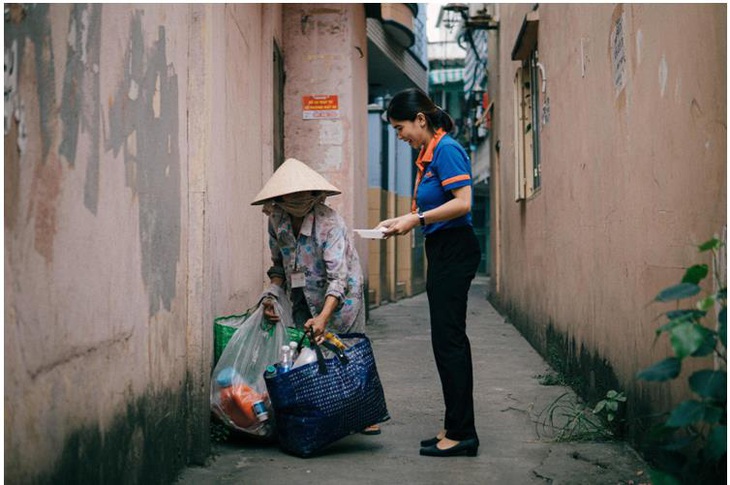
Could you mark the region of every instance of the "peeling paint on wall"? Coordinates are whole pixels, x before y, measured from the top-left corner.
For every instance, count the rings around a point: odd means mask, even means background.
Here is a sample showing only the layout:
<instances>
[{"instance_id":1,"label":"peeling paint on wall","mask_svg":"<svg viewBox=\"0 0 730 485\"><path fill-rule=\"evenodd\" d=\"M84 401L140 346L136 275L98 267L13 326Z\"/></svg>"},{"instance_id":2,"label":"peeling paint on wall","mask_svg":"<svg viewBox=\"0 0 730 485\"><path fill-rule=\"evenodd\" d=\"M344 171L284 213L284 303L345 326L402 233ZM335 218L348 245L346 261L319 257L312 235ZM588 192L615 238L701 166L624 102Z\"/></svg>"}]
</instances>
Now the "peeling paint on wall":
<instances>
[{"instance_id":1,"label":"peeling paint on wall","mask_svg":"<svg viewBox=\"0 0 730 485\"><path fill-rule=\"evenodd\" d=\"M5 135L9 136L15 122L18 126L10 140L16 140L16 144L18 149L21 153L25 151L27 143L27 131L26 124L25 109L20 99L18 87L18 42L15 38L8 47L5 48L4 65L4 97L5 101L4 110L4 121Z\"/></svg>"},{"instance_id":2,"label":"peeling paint on wall","mask_svg":"<svg viewBox=\"0 0 730 485\"><path fill-rule=\"evenodd\" d=\"M4 99L5 103L4 108L4 124L5 136L9 133L11 121L15 111L18 99L17 86L17 81L18 77L17 72L17 40L13 40L9 46L6 44L4 52Z\"/></svg>"},{"instance_id":3,"label":"peeling paint on wall","mask_svg":"<svg viewBox=\"0 0 730 485\"><path fill-rule=\"evenodd\" d=\"M612 27L610 37L610 45L611 61L613 77L613 82L617 97L624 88L626 83L626 65L625 34L625 15L620 5L614 15L612 21Z\"/></svg>"},{"instance_id":4,"label":"peeling paint on wall","mask_svg":"<svg viewBox=\"0 0 730 485\"><path fill-rule=\"evenodd\" d=\"M43 256L47 264L51 264L53 260L53 247L55 236L57 232L57 201L61 192L62 170L60 162L55 153L51 153L44 162L36 163L33 172L33 179L31 185L31 209L28 214L34 214L34 247L39 254Z\"/></svg>"},{"instance_id":5,"label":"peeling paint on wall","mask_svg":"<svg viewBox=\"0 0 730 485\"><path fill-rule=\"evenodd\" d=\"M62 140L58 151L72 167L76 162L80 131L89 133L90 153L87 162L84 196L84 205L95 215L98 203L100 142L100 90L99 71L101 36L101 4L75 4L72 9L69 22L67 59L64 78L62 103L60 109L60 118L63 123Z\"/></svg>"},{"instance_id":6,"label":"peeling paint on wall","mask_svg":"<svg viewBox=\"0 0 730 485\"><path fill-rule=\"evenodd\" d=\"M104 125L106 151L113 151L115 156L122 151L127 174L127 184L137 195L139 202L139 230L142 255L141 270L149 300L149 315L154 315L163 307L169 311L176 291L176 272L180 254L181 228L181 215L178 92L177 76L173 66L167 62L165 28L160 25L157 39L149 49L145 50L141 14L138 10L132 17L129 42L124 60L126 68L116 94L109 104L108 123Z\"/></svg>"},{"instance_id":7,"label":"peeling paint on wall","mask_svg":"<svg viewBox=\"0 0 730 485\"><path fill-rule=\"evenodd\" d=\"M344 141L344 131L342 123L334 122L336 123L321 123L320 127L318 144L323 146L326 145L342 145Z\"/></svg>"},{"instance_id":8,"label":"peeling paint on wall","mask_svg":"<svg viewBox=\"0 0 730 485\"><path fill-rule=\"evenodd\" d=\"M34 248L50 264L53 259L53 242L56 234L57 200L60 193L62 173L56 154L50 151L56 136L53 126L57 113L55 93L55 73L51 29L49 17L49 4L21 5L6 6L4 43L16 52L6 53L6 59L13 63L13 68L5 67L11 78L16 76L15 91L6 92L6 121L8 121L8 108L12 111L9 124L5 126L13 133L20 153L11 153L13 163L19 164L27 142L26 123L39 120L39 132L42 156L28 162L34 163L31 189L30 206L26 217L34 222ZM24 101L20 96L20 86L25 83L35 85L37 100L33 99L33 105L26 110ZM33 69L22 67L27 48L32 50L34 64ZM11 207L10 214L13 219L17 217L18 207ZM21 74L34 76L22 80ZM13 128L13 117L17 123L17 129ZM35 127L28 130L34 134Z\"/></svg>"},{"instance_id":9,"label":"peeling paint on wall","mask_svg":"<svg viewBox=\"0 0 730 485\"><path fill-rule=\"evenodd\" d=\"M10 142L6 142L4 149L4 181L5 185L4 196L4 223L6 229L13 230L16 224L18 217L20 198L20 151L15 143ZM5 136L11 140L18 138L19 124L11 115L10 128L6 128Z\"/></svg>"},{"instance_id":10,"label":"peeling paint on wall","mask_svg":"<svg viewBox=\"0 0 730 485\"><path fill-rule=\"evenodd\" d=\"M40 122L43 159L45 161L52 143L51 121L55 115L56 100L55 95L55 72L50 23L48 18L49 4L33 4L15 8L22 8L22 14L17 14L14 21L9 21L6 14L5 31L4 36L5 46L17 44L17 52L15 73L19 72L19 67L22 63L27 40L34 47L37 83L36 87L40 106ZM22 106L22 100L17 99L16 106Z\"/></svg>"},{"instance_id":11,"label":"peeling paint on wall","mask_svg":"<svg viewBox=\"0 0 730 485\"><path fill-rule=\"evenodd\" d=\"M344 156L343 153L343 147L340 145L331 145L329 146L323 146L319 149L322 156L318 157L317 169L323 172L336 172L341 170Z\"/></svg>"},{"instance_id":12,"label":"peeling paint on wall","mask_svg":"<svg viewBox=\"0 0 730 485\"><path fill-rule=\"evenodd\" d=\"M668 74L668 67L665 55L663 54L659 65L658 72L659 85L661 97L664 97L666 89Z\"/></svg>"}]
</instances>

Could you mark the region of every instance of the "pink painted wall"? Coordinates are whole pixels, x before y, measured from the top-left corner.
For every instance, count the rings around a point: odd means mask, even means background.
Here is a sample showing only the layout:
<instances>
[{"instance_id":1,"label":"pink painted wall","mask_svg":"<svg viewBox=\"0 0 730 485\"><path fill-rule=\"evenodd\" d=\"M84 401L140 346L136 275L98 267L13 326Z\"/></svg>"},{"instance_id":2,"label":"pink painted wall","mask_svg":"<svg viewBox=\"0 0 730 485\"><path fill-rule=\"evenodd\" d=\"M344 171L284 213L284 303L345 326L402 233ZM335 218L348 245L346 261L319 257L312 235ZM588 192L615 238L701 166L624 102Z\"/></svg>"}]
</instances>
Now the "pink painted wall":
<instances>
[{"instance_id":1,"label":"pink painted wall","mask_svg":"<svg viewBox=\"0 0 730 485\"><path fill-rule=\"evenodd\" d=\"M272 55L274 38L281 40L281 5L59 5L13 6L5 26L6 90L5 119L5 442L5 479L10 483L69 480L90 484L112 475L136 482L172 482L178 469L189 462L202 463L208 455L208 381L212 363L212 317L245 310L262 290L267 258L263 215L248 204L273 170L273 116Z\"/></svg>"},{"instance_id":2,"label":"pink painted wall","mask_svg":"<svg viewBox=\"0 0 730 485\"><path fill-rule=\"evenodd\" d=\"M265 216L249 203L273 172L275 133L274 43L282 49L287 73L285 116L286 154L307 161L345 191L334 203L350 224L364 227L366 216L366 119L367 86L365 21L363 5L305 6L273 4L191 5L62 5L10 6L6 17L5 192L5 478L12 483L70 480L91 484L116 475L135 482L172 482L178 469L188 463L204 463L209 453L209 388L214 317L241 312L256 302L265 284L269 258ZM296 104L302 93L338 94L341 114L336 121L302 121ZM302 36L301 12L309 16Z\"/></svg>"},{"instance_id":3,"label":"pink painted wall","mask_svg":"<svg viewBox=\"0 0 730 485\"><path fill-rule=\"evenodd\" d=\"M667 356L665 341L653 346L656 315L667 308L649 304L660 289L680 281L685 268L708 260L697 253L696 245L722 232L726 224L726 7L722 5L539 5L539 58L545 69L550 121L541 125L542 189L527 201L514 202L513 76L518 65L510 56L529 5L499 5L499 41L490 45L490 92L497 108L494 139L501 142L491 179L500 200L493 200L494 292L494 300L509 313L536 345L546 351L549 346L548 329L568 344L569 356L590 387L605 376L632 398L662 411L686 397L685 385L662 386L639 383L633 377L638 370ZM610 39L617 17L624 15L625 70L623 86L616 83ZM601 370L584 367L589 361L600 364ZM681 35L675 28L681 20Z\"/></svg>"},{"instance_id":4,"label":"pink painted wall","mask_svg":"<svg viewBox=\"0 0 730 485\"><path fill-rule=\"evenodd\" d=\"M342 190L342 194L328 199L328 203L342 215L351 229L367 227L367 44L364 6L360 4L292 4L284 6L283 24L286 76L285 121L285 158L293 157L305 162ZM340 115L335 119L313 120L302 118L302 97L310 95L338 95ZM365 241L355 239L363 270L367 269L367 246Z\"/></svg>"}]
</instances>

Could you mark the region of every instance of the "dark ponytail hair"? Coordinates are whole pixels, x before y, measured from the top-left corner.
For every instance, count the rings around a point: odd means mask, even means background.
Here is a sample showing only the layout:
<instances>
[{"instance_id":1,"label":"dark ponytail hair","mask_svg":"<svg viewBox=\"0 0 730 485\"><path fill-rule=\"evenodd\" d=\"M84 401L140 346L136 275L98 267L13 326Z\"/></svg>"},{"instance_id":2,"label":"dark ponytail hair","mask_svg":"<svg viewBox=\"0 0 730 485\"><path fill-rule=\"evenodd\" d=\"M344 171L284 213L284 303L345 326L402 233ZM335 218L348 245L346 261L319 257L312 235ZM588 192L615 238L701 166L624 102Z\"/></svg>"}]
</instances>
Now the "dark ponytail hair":
<instances>
[{"instance_id":1,"label":"dark ponytail hair","mask_svg":"<svg viewBox=\"0 0 730 485\"><path fill-rule=\"evenodd\" d=\"M419 113L423 113L426 118L429 128L434 132L441 127L446 133L450 133L454 127L454 122L450 115L433 103L431 99L419 89L411 88L397 93L390 101L387 108L387 116L389 120L402 121L414 121Z\"/></svg>"}]
</instances>

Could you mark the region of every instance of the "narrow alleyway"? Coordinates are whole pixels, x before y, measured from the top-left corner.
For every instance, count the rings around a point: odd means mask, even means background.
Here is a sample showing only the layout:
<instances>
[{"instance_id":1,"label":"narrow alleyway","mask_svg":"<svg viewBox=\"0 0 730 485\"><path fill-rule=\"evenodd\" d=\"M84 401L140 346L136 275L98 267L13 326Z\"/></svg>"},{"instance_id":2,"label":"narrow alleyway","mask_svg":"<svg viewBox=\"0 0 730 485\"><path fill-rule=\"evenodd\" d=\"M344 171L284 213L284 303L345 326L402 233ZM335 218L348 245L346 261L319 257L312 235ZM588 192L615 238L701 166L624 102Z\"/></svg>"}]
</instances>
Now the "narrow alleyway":
<instances>
[{"instance_id":1,"label":"narrow alleyway","mask_svg":"<svg viewBox=\"0 0 730 485\"><path fill-rule=\"evenodd\" d=\"M214 454L208 467L187 468L180 476L180 484L334 484L454 484L458 483L499 484L613 484L646 481L646 467L634 451L623 443L556 443L539 433L535 422L537 414L568 389L563 386L542 386L537 376L551 373L549 367L512 326L503 319L486 300L486 279L475 281L470 295L468 328L474 360L477 424L481 445L478 457L434 458L418 456L418 441L433 435L440 427L443 410L439 384L430 346L427 299L425 294L372 310L368 333L372 340L378 367L392 419L382 425L383 433L379 436L352 435L334 444L317 457L302 459L284 454L274 445L263 446L239 442L213 445Z\"/></svg>"}]
</instances>

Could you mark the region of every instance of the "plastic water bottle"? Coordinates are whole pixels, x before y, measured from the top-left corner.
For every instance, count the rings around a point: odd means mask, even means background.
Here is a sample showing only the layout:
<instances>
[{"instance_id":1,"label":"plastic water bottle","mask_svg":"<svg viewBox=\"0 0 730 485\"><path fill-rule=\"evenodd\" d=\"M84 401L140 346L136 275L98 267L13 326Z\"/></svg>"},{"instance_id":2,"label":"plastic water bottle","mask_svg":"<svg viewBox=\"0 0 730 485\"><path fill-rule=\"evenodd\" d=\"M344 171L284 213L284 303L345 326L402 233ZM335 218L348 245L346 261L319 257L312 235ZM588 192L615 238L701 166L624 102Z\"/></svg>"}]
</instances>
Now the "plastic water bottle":
<instances>
[{"instance_id":1,"label":"plastic water bottle","mask_svg":"<svg viewBox=\"0 0 730 485\"><path fill-rule=\"evenodd\" d=\"M276 367L272 365L270 365L266 367L264 375L264 378L269 378L275 376L277 371Z\"/></svg>"},{"instance_id":2,"label":"plastic water bottle","mask_svg":"<svg viewBox=\"0 0 730 485\"><path fill-rule=\"evenodd\" d=\"M292 362L293 362L297 359L298 355L298 346L297 342L293 341L290 341L289 344L290 350L291 348Z\"/></svg>"},{"instance_id":3,"label":"plastic water bottle","mask_svg":"<svg viewBox=\"0 0 730 485\"><path fill-rule=\"evenodd\" d=\"M279 367L280 372L288 372L291 368L293 364L292 357L291 348L287 345L283 345L281 349L281 357Z\"/></svg>"},{"instance_id":4,"label":"plastic water bottle","mask_svg":"<svg viewBox=\"0 0 730 485\"><path fill-rule=\"evenodd\" d=\"M269 416L265 404L263 400L259 399L253 405L253 410L256 417L260 422L264 422L268 420Z\"/></svg>"}]
</instances>

